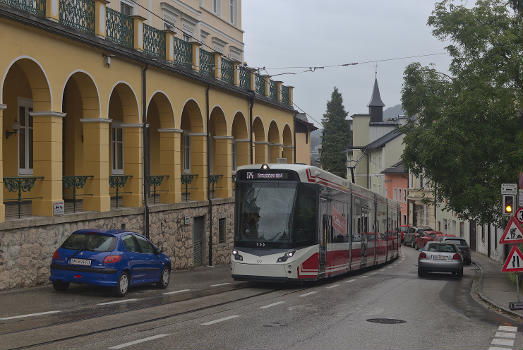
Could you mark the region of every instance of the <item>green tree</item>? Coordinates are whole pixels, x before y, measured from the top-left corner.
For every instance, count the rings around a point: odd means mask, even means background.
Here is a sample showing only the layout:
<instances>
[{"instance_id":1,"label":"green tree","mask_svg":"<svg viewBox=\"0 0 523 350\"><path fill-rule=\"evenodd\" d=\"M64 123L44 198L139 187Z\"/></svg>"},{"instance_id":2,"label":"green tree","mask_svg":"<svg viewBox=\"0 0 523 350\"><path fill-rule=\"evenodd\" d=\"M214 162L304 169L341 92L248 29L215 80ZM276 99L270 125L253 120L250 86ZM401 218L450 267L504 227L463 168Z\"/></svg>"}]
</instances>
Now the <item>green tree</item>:
<instances>
[{"instance_id":1,"label":"green tree","mask_svg":"<svg viewBox=\"0 0 523 350\"><path fill-rule=\"evenodd\" d=\"M447 208L457 213L460 217L484 223L491 222L500 222L500 185L504 182L515 182L523 163L521 111L522 83L522 63L521 0L478 0L472 8L456 5L456 1L445 0L438 3L428 21L435 36L450 43L447 49L452 58L448 75L439 72L432 66L422 66L418 63L411 64L404 70L404 83L402 93L402 104L408 116L415 116L405 127L405 149L402 157L406 165L417 174L422 172L433 182L437 199L447 203Z\"/></svg>"},{"instance_id":2,"label":"green tree","mask_svg":"<svg viewBox=\"0 0 523 350\"><path fill-rule=\"evenodd\" d=\"M339 176L345 178L347 169L345 151L351 142L351 136L349 122L346 118L348 114L344 109L342 97L337 88L335 86L331 95L331 99L327 104L327 109L322 119L323 131L321 158L321 162L322 168Z\"/></svg>"}]
</instances>

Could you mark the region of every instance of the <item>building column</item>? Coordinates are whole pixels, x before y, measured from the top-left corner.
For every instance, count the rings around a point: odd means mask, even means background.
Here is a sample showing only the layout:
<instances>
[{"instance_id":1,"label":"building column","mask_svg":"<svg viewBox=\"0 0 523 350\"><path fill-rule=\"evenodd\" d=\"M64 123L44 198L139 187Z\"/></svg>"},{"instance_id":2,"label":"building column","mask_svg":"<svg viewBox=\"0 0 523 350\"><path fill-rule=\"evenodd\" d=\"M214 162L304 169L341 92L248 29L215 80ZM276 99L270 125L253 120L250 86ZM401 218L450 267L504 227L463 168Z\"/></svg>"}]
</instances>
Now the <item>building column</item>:
<instances>
[{"instance_id":1,"label":"building column","mask_svg":"<svg viewBox=\"0 0 523 350\"><path fill-rule=\"evenodd\" d=\"M191 174L197 175L195 179L192 182L190 189L190 199L193 200L202 201L207 199L207 133L190 133L191 151Z\"/></svg>"},{"instance_id":2,"label":"building column","mask_svg":"<svg viewBox=\"0 0 523 350\"><path fill-rule=\"evenodd\" d=\"M124 175L130 175L131 176L122 190L123 204L124 207L141 207L143 198L143 174L142 159L143 155L142 150L142 124L121 124L123 131L123 139Z\"/></svg>"},{"instance_id":3,"label":"building column","mask_svg":"<svg viewBox=\"0 0 523 350\"><path fill-rule=\"evenodd\" d=\"M46 19L56 22L60 21L59 20L59 0L46 0L46 15L45 13Z\"/></svg>"},{"instance_id":4,"label":"building column","mask_svg":"<svg viewBox=\"0 0 523 350\"><path fill-rule=\"evenodd\" d=\"M294 151L295 147L293 146L283 146L283 157L287 159L287 163L289 164L293 164L295 161L293 155L294 157Z\"/></svg>"},{"instance_id":5,"label":"building column","mask_svg":"<svg viewBox=\"0 0 523 350\"><path fill-rule=\"evenodd\" d=\"M268 163L268 158L269 144L270 143L266 142L261 141L263 142L254 142L255 153L255 157L254 160L255 164L259 164Z\"/></svg>"},{"instance_id":6,"label":"building column","mask_svg":"<svg viewBox=\"0 0 523 350\"><path fill-rule=\"evenodd\" d=\"M166 38L166 60L169 62L174 63L175 57L175 32L169 29L165 30L164 30Z\"/></svg>"},{"instance_id":7,"label":"building column","mask_svg":"<svg viewBox=\"0 0 523 350\"><path fill-rule=\"evenodd\" d=\"M4 104L0 104L0 160L0 223L5 221L5 207L3 198L4 188L3 175L4 177L3 170L3 150L2 148L4 136L3 125L3 111L8 107Z\"/></svg>"},{"instance_id":8,"label":"building column","mask_svg":"<svg viewBox=\"0 0 523 350\"><path fill-rule=\"evenodd\" d=\"M277 162L277 158L281 158L282 156L282 145L280 144L269 144L269 162L271 163L275 163Z\"/></svg>"},{"instance_id":9,"label":"building column","mask_svg":"<svg viewBox=\"0 0 523 350\"><path fill-rule=\"evenodd\" d=\"M110 1L104 0L95 0L95 35L101 39L105 39L106 35L106 7L109 2Z\"/></svg>"},{"instance_id":10,"label":"building column","mask_svg":"<svg viewBox=\"0 0 523 350\"><path fill-rule=\"evenodd\" d=\"M215 163L216 175L222 175L215 187L215 198L227 198L232 197L232 150L233 136L215 136L214 138L216 142L215 159Z\"/></svg>"},{"instance_id":11,"label":"building column","mask_svg":"<svg viewBox=\"0 0 523 350\"><path fill-rule=\"evenodd\" d=\"M134 33L133 46L135 50L139 51L143 51L144 46L143 25L146 18L143 17L138 15L131 16L134 26Z\"/></svg>"},{"instance_id":12,"label":"building column","mask_svg":"<svg viewBox=\"0 0 523 350\"><path fill-rule=\"evenodd\" d=\"M181 201L181 164L180 149L181 141L180 141L183 130L179 129L158 129L160 138L160 173L170 176L166 179L164 179L160 187L160 201L163 203L176 203Z\"/></svg>"},{"instance_id":13,"label":"building column","mask_svg":"<svg viewBox=\"0 0 523 350\"><path fill-rule=\"evenodd\" d=\"M237 139L233 141L236 143L236 148L237 166L245 165L249 164L250 160L249 159L249 139Z\"/></svg>"},{"instance_id":14,"label":"building column","mask_svg":"<svg viewBox=\"0 0 523 350\"><path fill-rule=\"evenodd\" d=\"M87 181L85 187L85 192L91 195L83 197L83 209L91 211L105 212L110 211L109 181L110 165L109 155L110 151L109 138L109 134L111 119L103 118L97 119L91 118L79 119L82 124L83 135L84 161L85 160L83 173L94 177Z\"/></svg>"},{"instance_id":15,"label":"building column","mask_svg":"<svg viewBox=\"0 0 523 350\"><path fill-rule=\"evenodd\" d=\"M32 205L32 214L36 216L54 216L53 209L55 203L63 203L62 188L62 133L63 119L66 114L57 112L33 112L29 114L33 117L33 152L34 156L33 167L34 176L43 177L43 180L35 182L35 192L39 198L33 200Z\"/></svg>"}]
</instances>

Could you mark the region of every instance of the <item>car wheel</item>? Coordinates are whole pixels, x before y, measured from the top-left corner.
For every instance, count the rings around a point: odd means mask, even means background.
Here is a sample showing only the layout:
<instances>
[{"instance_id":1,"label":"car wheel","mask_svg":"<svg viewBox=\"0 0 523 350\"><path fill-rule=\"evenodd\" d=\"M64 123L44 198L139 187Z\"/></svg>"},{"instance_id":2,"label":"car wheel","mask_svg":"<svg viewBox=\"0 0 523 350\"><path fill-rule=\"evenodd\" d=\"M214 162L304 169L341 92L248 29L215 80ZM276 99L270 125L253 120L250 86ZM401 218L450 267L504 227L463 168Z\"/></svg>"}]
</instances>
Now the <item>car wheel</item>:
<instances>
[{"instance_id":1,"label":"car wheel","mask_svg":"<svg viewBox=\"0 0 523 350\"><path fill-rule=\"evenodd\" d=\"M69 286L69 282L57 281L53 281L53 286L56 291L63 291L67 290Z\"/></svg>"},{"instance_id":2,"label":"car wheel","mask_svg":"<svg viewBox=\"0 0 523 350\"><path fill-rule=\"evenodd\" d=\"M122 297L126 295L128 291L129 285L129 274L126 272L122 272L122 273L118 279L117 285L115 286L114 290L114 294L119 297Z\"/></svg>"},{"instance_id":3,"label":"car wheel","mask_svg":"<svg viewBox=\"0 0 523 350\"><path fill-rule=\"evenodd\" d=\"M168 287L170 279L170 268L166 266L162 270L159 282L156 284L158 288L160 288L164 289Z\"/></svg>"}]
</instances>

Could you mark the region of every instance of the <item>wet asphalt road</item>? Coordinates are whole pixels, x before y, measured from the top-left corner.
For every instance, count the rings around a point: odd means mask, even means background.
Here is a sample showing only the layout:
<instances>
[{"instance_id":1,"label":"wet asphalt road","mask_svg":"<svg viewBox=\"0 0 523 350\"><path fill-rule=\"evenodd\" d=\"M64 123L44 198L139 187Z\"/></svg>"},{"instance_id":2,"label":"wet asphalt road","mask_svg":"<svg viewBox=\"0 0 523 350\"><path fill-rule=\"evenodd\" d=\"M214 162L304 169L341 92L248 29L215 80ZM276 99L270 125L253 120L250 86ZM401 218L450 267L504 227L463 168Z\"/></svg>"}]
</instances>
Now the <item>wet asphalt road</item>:
<instances>
[{"instance_id":1,"label":"wet asphalt road","mask_svg":"<svg viewBox=\"0 0 523 350\"><path fill-rule=\"evenodd\" d=\"M521 328L516 334L511 327L521 326L513 320L496 314L474 300L470 292L475 271L473 266L466 267L464 278L459 280L448 275L435 275L421 279L417 277L416 253L413 249L403 247L402 258L380 268L346 276L325 282L296 286L249 284L243 288L232 290L219 286L210 294L193 294L190 299L182 297L182 293L154 297L154 292L147 289L135 291L127 297L131 299L140 292L148 296L137 308L131 301L92 308L86 306L75 312L4 321L0 323L0 349L26 348L43 349L318 349L487 349L494 347L505 349L522 349ZM87 292L67 293L68 298L76 298ZM499 344L491 345L496 334Z\"/></svg>"}]
</instances>

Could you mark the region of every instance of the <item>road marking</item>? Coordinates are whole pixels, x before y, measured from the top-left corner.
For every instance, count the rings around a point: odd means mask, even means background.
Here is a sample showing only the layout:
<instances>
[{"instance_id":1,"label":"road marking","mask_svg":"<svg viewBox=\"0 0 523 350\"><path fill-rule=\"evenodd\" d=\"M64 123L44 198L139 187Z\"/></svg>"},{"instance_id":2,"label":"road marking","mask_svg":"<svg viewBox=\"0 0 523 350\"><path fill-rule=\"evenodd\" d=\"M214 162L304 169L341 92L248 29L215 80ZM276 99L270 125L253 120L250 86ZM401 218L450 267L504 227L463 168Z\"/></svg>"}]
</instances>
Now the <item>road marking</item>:
<instances>
[{"instance_id":1,"label":"road marking","mask_svg":"<svg viewBox=\"0 0 523 350\"><path fill-rule=\"evenodd\" d=\"M114 350L120 349L145 342L165 337L169 335L170 334L159 334L157 335L141 339L126 343L111 347L109 347L109 349Z\"/></svg>"},{"instance_id":2,"label":"road marking","mask_svg":"<svg viewBox=\"0 0 523 350\"><path fill-rule=\"evenodd\" d=\"M335 284L333 285L327 286L326 289L329 289L334 288L339 286L339 284Z\"/></svg>"},{"instance_id":3,"label":"road marking","mask_svg":"<svg viewBox=\"0 0 523 350\"><path fill-rule=\"evenodd\" d=\"M31 317L45 315L59 313L62 311L54 310L56 311L51 311L36 313L21 315L6 317L4 317L0 318L0 321L4 321L14 319Z\"/></svg>"},{"instance_id":4,"label":"road marking","mask_svg":"<svg viewBox=\"0 0 523 350\"><path fill-rule=\"evenodd\" d=\"M513 332L517 332L517 327L507 326L499 326L498 329L500 331Z\"/></svg>"},{"instance_id":5,"label":"road marking","mask_svg":"<svg viewBox=\"0 0 523 350\"><path fill-rule=\"evenodd\" d=\"M280 302L276 302L271 304L265 305L260 307L260 309L265 309L285 303L284 301L278 301Z\"/></svg>"},{"instance_id":6,"label":"road marking","mask_svg":"<svg viewBox=\"0 0 523 350\"><path fill-rule=\"evenodd\" d=\"M496 332L495 337L498 338L506 338L515 339L516 335L516 333L500 332Z\"/></svg>"},{"instance_id":7,"label":"road marking","mask_svg":"<svg viewBox=\"0 0 523 350\"><path fill-rule=\"evenodd\" d=\"M360 276L360 278L365 278L369 276L367 275L364 275Z\"/></svg>"},{"instance_id":8,"label":"road marking","mask_svg":"<svg viewBox=\"0 0 523 350\"><path fill-rule=\"evenodd\" d=\"M514 346L514 340L509 339L495 338L494 338L491 343L493 345Z\"/></svg>"},{"instance_id":9,"label":"road marking","mask_svg":"<svg viewBox=\"0 0 523 350\"><path fill-rule=\"evenodd\" d=\"M165 295L170 295L179 293L186 292L190 291L192 289L182 289L184 290L180 290L168 292L162 293Z\"/></svg>"},{"instance_id":10,"label":"road marking","mask_svg":"<svg viewBox=\"0 0 523 350\"><path fill-rule=\"evenodd\" d=\"M206 326L214 324L239 317L239 315L234 315L226 317L211 321L200 324L203 326Z\"/></svg>"},{"instance_id":11,"label":"road marking","mask_svg":"<svg viewBox=\"0 0 523 350\"><path fill-rule=\"evenodd\" d=\"M489 349L487 350L511 350L511 349L503 347L504 348L498 347L489 347Z\"/></svg>"},{"instance_id":12,"label":"road marking","mask_svg":"<svg viewBox=\"0 0 523 350\"><path fill-rule=\"evenodd\" d=\"M227 285L232 284L230 283L218 283L220 284L215 284L211 285L211 287L215 287Z\"/></svg>"},{"instance_id":13,"label":"road marking","mask_svg":"<svg viewBox=\"0 0 523 350\"><path fill-rule=\"evenodd\" d=\"M355 279L352 279L345 282L346 283L350 283L355 281Z\"/></svg>"},{"instance_id":14,"label":"road marking","mask_svg":"<svg viewBox=\"0 0 523 350\"><path fill-rule=\"evenodd\" d=\"M119 300L108 302L100 303L96 304L99 306L108 305L124 303L129 302L133 302L139 300L139 299L134 298L132 299Z\"/></svg>"},{"instance_id":15,"label":"road marking","mask_svg":"<svg viewBox=\"0 0 523 350\"><path fill-rule=\"evenodd\" d=\"M316 291L313 291L300 295L300 297L304 297L315 294L318 292Z\"/></svg>"}]
</instances>

